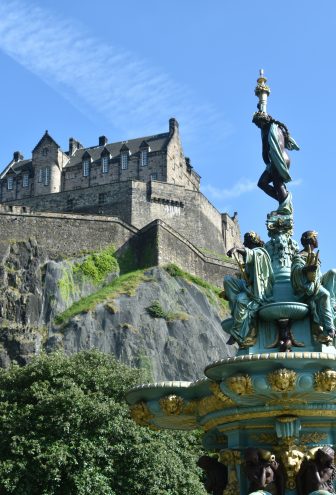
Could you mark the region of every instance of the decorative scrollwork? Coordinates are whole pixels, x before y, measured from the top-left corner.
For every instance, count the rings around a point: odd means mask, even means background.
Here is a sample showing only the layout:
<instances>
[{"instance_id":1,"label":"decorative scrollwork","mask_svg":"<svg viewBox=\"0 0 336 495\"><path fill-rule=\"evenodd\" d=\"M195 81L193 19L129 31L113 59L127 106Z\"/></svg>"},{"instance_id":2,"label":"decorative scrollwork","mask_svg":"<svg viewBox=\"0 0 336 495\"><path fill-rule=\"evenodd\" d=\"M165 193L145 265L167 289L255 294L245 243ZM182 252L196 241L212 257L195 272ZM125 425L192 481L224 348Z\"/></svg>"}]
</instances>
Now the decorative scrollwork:
<instances>
[{"instance_id":1,"label":"decorative scrollwork","mask_svg":"<svg viewBox=\"0 0 336 495\"><path fill-rule=\"evenodd\" d=\"M220 387L219 383L214 382L210 384L210 388L212 392L215 397L223 402L223 407L229 407L235 404L235 402L229 397L223 393Z\"/></svg>"}]
</instances>

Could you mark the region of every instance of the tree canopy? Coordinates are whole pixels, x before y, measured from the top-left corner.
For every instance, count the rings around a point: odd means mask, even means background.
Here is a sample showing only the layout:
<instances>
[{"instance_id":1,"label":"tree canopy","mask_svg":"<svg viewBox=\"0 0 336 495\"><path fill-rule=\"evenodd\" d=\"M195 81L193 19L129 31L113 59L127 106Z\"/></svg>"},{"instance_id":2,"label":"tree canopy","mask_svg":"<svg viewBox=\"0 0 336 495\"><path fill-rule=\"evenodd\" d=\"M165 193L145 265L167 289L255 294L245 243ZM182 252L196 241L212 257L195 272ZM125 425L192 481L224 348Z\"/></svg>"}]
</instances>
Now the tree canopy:
<instances>
[{"instance_id":1,"label":"tree canopy","mask_svg":"<svg viewBox=\"0 0 336 495\"><path fill-rule=\"evenodd\" d=\"M201 453L197 433L158 432L137 426L130 418L124 396L125 390L144 380L142 371L129 368L109 356L94 351L81 353L68 357L61 354L42 355L25 367L14 365L9 369L0 371L0 494L31 495L94 495L205 495L195 462Z\"/></svg>"}]
</instances>

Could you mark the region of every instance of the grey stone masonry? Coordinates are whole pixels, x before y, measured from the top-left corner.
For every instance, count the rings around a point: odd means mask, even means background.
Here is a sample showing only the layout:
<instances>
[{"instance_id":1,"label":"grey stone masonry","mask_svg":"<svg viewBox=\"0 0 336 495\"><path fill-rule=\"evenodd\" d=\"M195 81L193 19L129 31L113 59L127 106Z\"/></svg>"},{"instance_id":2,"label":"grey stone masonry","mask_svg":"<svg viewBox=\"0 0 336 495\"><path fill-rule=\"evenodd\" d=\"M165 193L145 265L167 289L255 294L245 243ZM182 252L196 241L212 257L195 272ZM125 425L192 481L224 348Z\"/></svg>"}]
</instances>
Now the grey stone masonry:
<instances>
[{"instance_id":1,"label":"grey stone masonry","mask_svg":"<svg viewBox=\"0 0 336 495\"><path fill-rule=\"evenodd\" d=\"M115 217L139 230L158 218L188 239L195 247L214 253L223 254L235 244L240 244L240 235L237 213L232 217L226 213L221 214L200 191L200 177L193 168L190 160L184 154L179 132L179 125L175 118L170 118L168 132L109 144L106 136L100 136L96 145L86 148L73 138L69 138L69 150L64 152L47 131L36 145L30 159L26 159L18 152L14 152L13 158L0 176L0 205L29 207L32 212L48 212Z\"/></svg>"}]
</instances>

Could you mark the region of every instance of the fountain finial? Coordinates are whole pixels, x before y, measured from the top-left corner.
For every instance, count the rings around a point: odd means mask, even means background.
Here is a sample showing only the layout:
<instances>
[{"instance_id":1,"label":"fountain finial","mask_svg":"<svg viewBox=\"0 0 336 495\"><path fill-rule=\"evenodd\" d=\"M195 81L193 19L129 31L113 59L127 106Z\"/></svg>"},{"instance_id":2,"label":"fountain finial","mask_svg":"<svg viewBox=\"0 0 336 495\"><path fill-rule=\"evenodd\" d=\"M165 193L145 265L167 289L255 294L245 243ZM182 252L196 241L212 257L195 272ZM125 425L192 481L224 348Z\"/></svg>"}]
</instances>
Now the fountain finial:
<instances>
[{"instance_id":1,"label":"fountain finial","mask_svg":"<svg viewBox=\"0 0 336 495\"><path fill-rule=\"evenodd\" d=\"M259 99L259 101L257 107L260 113L261 112L267 114L267 99L270 94L270 89L266 84L267 80L264 75L264 69L260 69L259 73L259 77L257 80L257 85L255 89L255 94Z\"/></svg>"}]
</instances>

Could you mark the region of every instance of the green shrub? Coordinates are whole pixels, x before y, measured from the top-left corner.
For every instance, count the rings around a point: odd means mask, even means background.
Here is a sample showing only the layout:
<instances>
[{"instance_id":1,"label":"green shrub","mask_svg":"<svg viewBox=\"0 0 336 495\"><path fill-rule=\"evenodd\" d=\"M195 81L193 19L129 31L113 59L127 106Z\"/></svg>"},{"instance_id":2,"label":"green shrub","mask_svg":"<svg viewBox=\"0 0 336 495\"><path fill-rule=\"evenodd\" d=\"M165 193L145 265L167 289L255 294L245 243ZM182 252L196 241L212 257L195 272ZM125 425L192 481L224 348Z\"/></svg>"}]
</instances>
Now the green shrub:
<instances>
[{"instance_id":1,"label":"green shrub","mask_svg":"<svg viewBox=\"0 0 336 495\"><path fill-rule=\"evenodd\" d=\"M7 370L0 369L0 494L5 495L153 495L207 495L199 479L200 471L196 466L196 460L202 454L199 434L192 432L185 433L164 431L158 432L136 425L130 417L124 397L126 390L146 380L145 371L132 369L116 361L114 357L93 351L79 353L69 357L59 354L40 356L24 367L13 366Z\"/></svg>"},{"instance_id":2,"label":"green shrub","mask_svg":"<svg viewBox=\"0 0 336 495\"><path fill-rule=\"evenodd\" d=\"M102 250L95 252L87 256L83 261L76 263L73 268L73 272L87 278L97 285L103 281L109 273L119 271L119 267L118 262L114 255L115 254L115 250L114 246L110 246Z\"/></svg>"}]
</instances>

